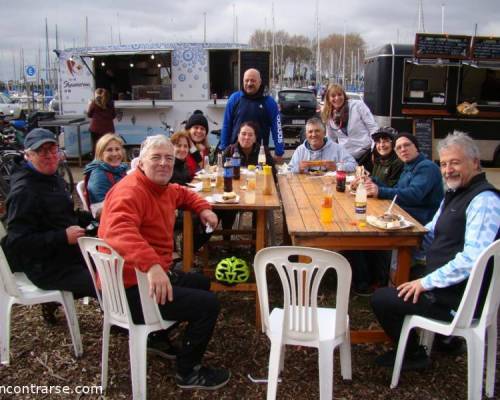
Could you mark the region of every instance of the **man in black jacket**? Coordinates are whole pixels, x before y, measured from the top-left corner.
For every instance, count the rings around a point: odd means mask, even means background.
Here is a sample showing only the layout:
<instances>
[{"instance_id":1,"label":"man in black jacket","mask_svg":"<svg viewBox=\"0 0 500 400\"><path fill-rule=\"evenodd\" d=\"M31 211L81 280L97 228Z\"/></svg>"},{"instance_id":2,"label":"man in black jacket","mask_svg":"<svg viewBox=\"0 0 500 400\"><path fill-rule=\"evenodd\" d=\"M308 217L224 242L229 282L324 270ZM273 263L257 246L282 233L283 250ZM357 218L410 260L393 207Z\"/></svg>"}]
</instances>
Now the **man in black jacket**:
<instances>
[{"instance_id":1,"label":"man in black jacket","mask_svg":"<svg viewBox=\"0 0 500 400\"><path fill-rule=\"evenodd\" d=\"M91 214L74 210L72 198L65 188L63 179L57 174L59 159L59 150L57 141L53 133L45 129L35 128L25 137L25 159L14 166L14 170L11 177L11 190L7 200L7 235L1 242L12 270L24 272L35 285L46 290L52 289L70 291L77 297L91 296L95 297L94 285L77 244L77 239L85 235L85 228L91 221Z\"/></svg>"}]
</instances>

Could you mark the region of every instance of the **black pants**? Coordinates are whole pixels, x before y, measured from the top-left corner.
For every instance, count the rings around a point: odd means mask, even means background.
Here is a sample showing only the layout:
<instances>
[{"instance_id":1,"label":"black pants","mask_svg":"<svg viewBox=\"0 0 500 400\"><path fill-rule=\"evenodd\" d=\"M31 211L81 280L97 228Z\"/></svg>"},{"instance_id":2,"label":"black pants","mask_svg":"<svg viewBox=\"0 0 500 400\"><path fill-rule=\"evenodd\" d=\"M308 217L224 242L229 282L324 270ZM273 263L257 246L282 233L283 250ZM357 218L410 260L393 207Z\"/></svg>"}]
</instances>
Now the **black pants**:
<instances>
[{"instance_id":1,"label":"black pants","mask_svg":"<svg viewBox=\"0 0 500 400\"><path fill-rule=\"evenodd\" d=\"M414 305L411 298L405 302L402 298L398 297L396 288L386 287L377 290L371 298L371 305L375 314L383 329L392 340L396 343L398 343L404 319L408 315L417 315L450 322L453 318L450 308L436 302L433 290L421 293L418 302ZM416 334L413 330L410 334L406 348L408 352L412 352L417 348L418 344Z\"/></svg>"},{"instance_id":2,"label":"black pants","mask_svg":"<svg viewBox=\"0 0 500 400\"><path fill-rule=\"evenodd\" d=\"M189 373L195 365L200 364L213 332L220 308L218 300L214 293L209 291L210 285L209 279L201 274L176 272L169 275L173 288L173 301L158 306L163 318L170 320L187 321L188 325L184 334L182 347L177 357L177 371L183 375ZM128 300L134 323L139 324L144 323L142 312L140 296L137 285L125 290Z\"/></svg>"},{"instance_id":3,"label":"black pants","mask_svg":"<svg viewBox=\"0 0 500 400\"><path fill-rule=\"evenodd\" d=\"M361 287L363 284L370 285L375 282L382 286L387 285L389 274L392 251L370 250L361 251L357 250L352 251L342 251L341 254L344 255L351 265L352 273L352 280L355 287Z\"/></svg>"},{"instance_id":4,"label":"black pants","mask_svg":"<svg viewBox=\"0 0 500 400\"><path fill-rule=\"evenodd\" d=\"M209 240L213 233L205 233L205 226L202 226L201 222L198 216L193 214L192 216L193 226L193 250L196 252ZM175 223L174 228L174 232L182 233L183 227L183 215L184 211L179 210Z\"/></svg>"},{"instance_id":5,"label":"black pants","mask_svg":"<svg viewBox=\"0 0 500 400\"><path fill-rule=\"evenodd\" d=\"M24 270L28 278L38 287L45 290L60 290L72 292L75 298L79 298L88 296L96 298L95 288L89 271L86 265L81 263L76 262L72 264L58 266L54 265L44 268L39 266Z\"/></svg>"}]
</instances>

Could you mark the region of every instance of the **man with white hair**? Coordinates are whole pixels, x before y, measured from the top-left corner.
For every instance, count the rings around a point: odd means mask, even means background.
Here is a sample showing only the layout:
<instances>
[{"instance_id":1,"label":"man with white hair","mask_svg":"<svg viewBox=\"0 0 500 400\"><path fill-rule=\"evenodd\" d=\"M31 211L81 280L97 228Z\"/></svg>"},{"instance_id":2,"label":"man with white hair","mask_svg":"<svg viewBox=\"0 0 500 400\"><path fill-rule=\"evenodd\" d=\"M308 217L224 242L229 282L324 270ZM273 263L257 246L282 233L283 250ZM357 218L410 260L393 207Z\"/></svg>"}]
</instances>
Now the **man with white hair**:
<instances>
[{"instance_id":1,"label":"man with white hair","mask_svg":"<svg viewBox=\"0 0 500 400\"><path fill-rule=\"evenodd\" d=\"M225 385L231 376L228 370L201 366L201 361L213 331L219 311L219 303L215 295L209 291L210 281L201 274L176 272L171 271L174 244L173 237L176 209L181 208L198 213L202 224L215 228L218 221L208 202L187 188L176 184L170 184L174 163L174 148L169 139L162 135L147 137L141 147L137 169L117 183L108 193L100 220L99 235L124 258L124 283L134 323L143 323L142 307L134 268L147 273L150 294L158 303L161 314L165 319L188 322L181 348L176 355L177 363L176 383L179 387L187 389L216 389ZM167 341L167 336L158 335L148 342L148 349L166 358L175 358L161 343Z\"/></svg>"},{"instance_id":2,"label":"man with white hair","mask_svg":"<svg viewBox=\"0 0 500 400\"><path fill-rule=\"evenodd\" d=\"M426 255L426 265L421 272L416 274L419 278L402 284L396 288L385 287L377 290L371 298L371 303L376 316L385 331L394 342L398 342L405 316L413 314L451 322L454 313L458 308L472 268L476 259L485 248L499 237L500 215L500 192L486 180L485 172L481 172L478 148L470 137L460 131L447 136L439 145L440 164L441 172L448 189L438 210L431 221L425 227L430 231L424 236L423 249ZM418 345L416 333L412 331L408 340L403 365L403 369L415 369L424 368L430 365L430 361L423 347ZM375 361L380 366L393 367L396 352L392 350L378 357ZM480 314L486 293L482 289L476 312Z\"/></svg>"}]
</instances>

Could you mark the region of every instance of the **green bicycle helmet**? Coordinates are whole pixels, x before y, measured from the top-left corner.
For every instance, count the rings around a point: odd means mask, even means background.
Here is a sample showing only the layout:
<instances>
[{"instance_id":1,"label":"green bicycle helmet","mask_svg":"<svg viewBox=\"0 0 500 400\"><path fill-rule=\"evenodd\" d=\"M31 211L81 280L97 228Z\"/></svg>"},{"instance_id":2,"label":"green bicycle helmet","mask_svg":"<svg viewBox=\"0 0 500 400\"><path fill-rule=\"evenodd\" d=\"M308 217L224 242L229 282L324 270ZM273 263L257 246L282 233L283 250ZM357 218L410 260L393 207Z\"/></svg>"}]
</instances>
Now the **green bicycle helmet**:
<instances>
[{"instance_id":1,"label":"green bicycle helmet","mask_svg":"<svg viewBox=\"0 0 500 400\"><path fill-rule=\"evenodd\" d=\"M217 281L231 285L248 281L250 274L250 269L246 261L242 259L233 256L233 257L222 259L217 265L215 271L215 277Z\"/></svg>"}]
</instances>

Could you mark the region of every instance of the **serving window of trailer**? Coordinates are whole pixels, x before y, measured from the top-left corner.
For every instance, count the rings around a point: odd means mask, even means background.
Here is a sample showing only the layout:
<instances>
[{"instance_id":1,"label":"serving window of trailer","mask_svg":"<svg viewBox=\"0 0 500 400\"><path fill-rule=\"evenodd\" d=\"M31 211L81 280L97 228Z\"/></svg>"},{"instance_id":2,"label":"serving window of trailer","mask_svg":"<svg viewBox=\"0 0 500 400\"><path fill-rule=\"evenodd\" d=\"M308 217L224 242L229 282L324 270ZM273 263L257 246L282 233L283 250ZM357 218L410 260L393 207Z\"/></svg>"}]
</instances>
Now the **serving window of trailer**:
<instances>
[{"instance_id":1,"label":"serving window of trailer","mask_svg":"<svg viewBox=\"0 0 500 400\"><path fill-rule=\"evenodd\" d=\"M447 99L448 79L449 68L447 66L431 65L420 65L408 60L404 63L403 92L403 103L410 104L421 104L442 105L446 104Z\"/></svg>"},{"instance_id":2,"label":"serving window of trailer","mask_svg":"<svg viewBox=\"0 0 500 400\"><path fill-rule=\"evenodd\" d=\"M481 105L500 106L500 68L481 68L476 66L462 65L460 73L460 81L458 101L461 102L466 101L471 102L475 102Z\"/></svg>"},{"instance_id":3,"label":"serving window of trailer","mask_svg":"<svg viewBox=\"0 0 500 400\"><path fill-rule=\"evenodd\" d=\"M96 56L93 58L95 78L95 88L102 87L108 89L111 93L113 100L172 100L171 65L171 52L157 52L152 53L117 54Z\"/></svg>"},{"instance_id":4,"label":"serving window of trailer","mask_svg":"<svg viewBox=\"0 0 500 400\"><path fill-rule=\"evenodd\" d=\"M237 49L229 49L227 50L209 50L209 75L210 91L209 95L213 98L215 95L217 99L227 99L231 94L239 89L239 83L238 66L239 58Z\"/></svg>"}]
</instances>

